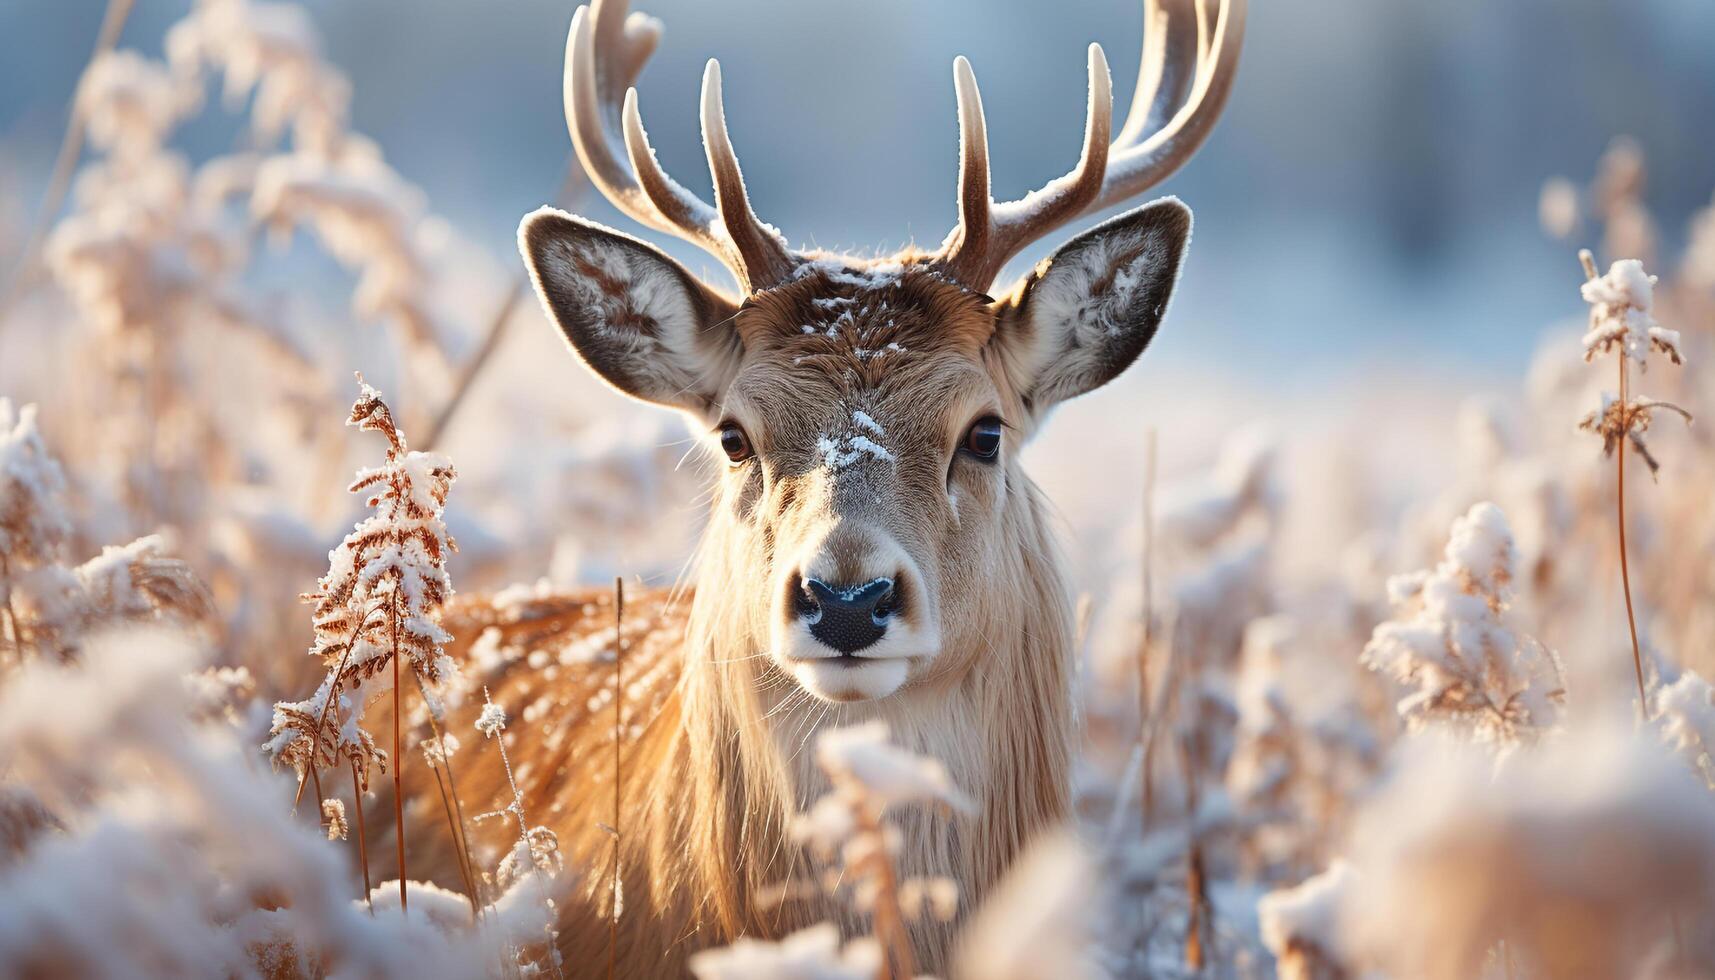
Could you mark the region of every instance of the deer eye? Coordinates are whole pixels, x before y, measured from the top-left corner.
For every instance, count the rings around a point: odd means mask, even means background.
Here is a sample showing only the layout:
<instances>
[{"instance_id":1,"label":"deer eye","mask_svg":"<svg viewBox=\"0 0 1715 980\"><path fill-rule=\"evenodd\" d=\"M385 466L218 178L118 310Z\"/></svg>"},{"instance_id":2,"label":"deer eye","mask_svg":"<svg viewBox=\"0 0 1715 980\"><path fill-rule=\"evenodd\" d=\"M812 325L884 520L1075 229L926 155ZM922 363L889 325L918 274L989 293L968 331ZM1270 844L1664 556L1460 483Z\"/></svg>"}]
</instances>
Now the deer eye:
<instances>
[{"instance_id":1,"label":"deer eye","mask_svg":"<svg viewBox=\"0 0 1715 980\"><path fill-rule=\"evenodd\" d=\"M753 457L753 451L746 435L737 424L729 421L722 423L719 432L720 444L728 459L734 463L739 463Z\"/></svg>"},{"instance_id":2,"label":"deer eye","mask_svg":"<svg viewBox=\"0 0 1715 980\"><path fill-rule=\"evenodd\" d=\"M997 457L1001 446L1004 423L996 417L985 417L972 424L964 439L962 447L964 451L981 460L990 461Z\"/></svg>"}]
</instances>

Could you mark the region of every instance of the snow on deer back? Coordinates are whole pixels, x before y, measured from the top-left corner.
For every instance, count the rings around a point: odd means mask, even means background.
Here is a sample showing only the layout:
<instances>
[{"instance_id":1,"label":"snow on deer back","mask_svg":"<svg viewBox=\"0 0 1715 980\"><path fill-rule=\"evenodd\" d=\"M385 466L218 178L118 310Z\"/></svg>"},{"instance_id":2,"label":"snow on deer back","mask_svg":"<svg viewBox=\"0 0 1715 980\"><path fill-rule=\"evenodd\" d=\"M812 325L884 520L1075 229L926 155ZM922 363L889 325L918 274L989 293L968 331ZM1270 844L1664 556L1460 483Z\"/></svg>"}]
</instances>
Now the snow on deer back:
<instances>
[{"instance_id":1,"label":"snow on deer back","mask_svg":"<svg viewBox=\"0 0 1715 980\"><path fill-rule=\"evenodd\" d=\"M969 63L955 61L961 140L959 223L940 248L869 259L794 250L752 211L726 129L717 64L705 73L701 116L716 196L712 206L673 181L657 165L630 86L658 40L659 23L605 0L575 13L566 55L566 112L572 138L591 181L629 217L704 247L734 273L742 295L721 294L646 242L548 208L526 217L520 245L545 308L582 364L623 394L684 412L723 465L692 590L678 607L654 595L633 604L624 658L612 656L612 609L601 598L545 595L463 607L464 625L508 709L530 722L515 745L525 790L583 867L590 906L568 911L562 939L574 959L604 955L610 902L607 817L612 788L612 672L625 661L624 796L619 829L625 898L620 951L627 975L656 975L696 948L743 933L769 935L845 913L804 883L813 870L784 829L826 787L806 748L820 727L882 719L905 748L938 758L977 805L974 814L900 813L902 874L949 874L972 907L1029 838L1063 818L1069 802L1071 614L1043 504L1016 457L1054 405L1112 380L1141 354L1162 318L1190 236L1190 211L1173 198L1149 203L1078 235L995 300L989 293L1002 266L1043 234L1147 190L1183 164L1211 130L1230 89L1243 30L1244 1L1145 3L1160 48L1117 135L1105 56L1091 45L1086 139L1075 170L1017 203L991 201L983 110ZM953 925L919 923L915 939L926 969L942 969Z\"/></svg>"}]
</instances>

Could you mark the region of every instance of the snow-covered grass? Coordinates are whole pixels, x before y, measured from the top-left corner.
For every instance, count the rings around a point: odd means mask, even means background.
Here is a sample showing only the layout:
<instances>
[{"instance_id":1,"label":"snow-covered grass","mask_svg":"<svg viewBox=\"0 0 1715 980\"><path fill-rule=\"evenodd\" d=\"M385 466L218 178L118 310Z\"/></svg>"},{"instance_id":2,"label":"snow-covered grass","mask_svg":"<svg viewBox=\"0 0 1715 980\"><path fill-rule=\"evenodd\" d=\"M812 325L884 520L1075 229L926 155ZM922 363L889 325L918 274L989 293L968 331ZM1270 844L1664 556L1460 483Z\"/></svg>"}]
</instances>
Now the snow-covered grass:
<instances>
[{"instance_id":1,"label":"snow-covered grass","mask_svg":"<svg viewBox=\"0 0 1715 980\"><path fill-rule=\"evenodd\" d=\"M92 151L40 256L47 275L1 322L0 505L0 974L446 976L600 972L601 962L563 962L553 948L572 881L606 881L608 859L565 855L517 760L546 735L537 705L493 703L455 732L430 696L472 667L445 658L437 610L450 595L518 583L608 584L616 573L670 585L702 526L700 465L684 435L587 381L544 323L513 331L434 453L411 451L401 432L425 433L502 299L491 272L517 260L473 254L383 153L349 125L350 86L321 56L313 19L293 5L200 0L154 54L123 49L92 63L76 96ZM1705 369L1715 348L1715 205L1695 216L1680 260L1657 258L1637 147L1618 144L1589 191L1561 181L1543 195L1546 223L1599 234L1607 272L1568 253L1565 312L1526 377L1491 385L1379 366L1372 387L1330 390L1322 403L1290 406L1222 379L1120 385L1061 411L1027 458L1061 513L1083 617L1076 825L1032 845L980 908L956 879L896 879L889 825L903 807L958 807L994 787L952 785L941 763L904 752L877 726L832 731L811 747L832 788L798 820L850 920L701 953L691 964L701 977L867 977L907 967L903 922L921 916L959 922L953 976L1679 976L1715 971L1715 693L1715 457L1701 428L1650 422L1715 411ZM459 850L453 881L368 880L396 860L363 850L372 826L402 797L371 775L380 764L422 775L422 804ZM506 752L505 849L478 868L458 790L459 741ZM903 420L857 413L820 448L828 467L889 466ZM177 144L178 127L223 110L246 116L251 146L197 160ZM408 697L399 743L362 729L365 704L394 691ZM365 385L353 420L385 439L339 427L351 370L361 364L395 396L392 409ZM1156 425L1162 460L1151 527L1142 514L1144 426ZM321 260L353 281L333 302L295 277ZM563 678L605 665L591 655L542 659ZM294 811L299 775L332 781ZM386 452L347 499L344 476ZM206 98L218 74L227 109Z\"/></svg>"}]
</instances>

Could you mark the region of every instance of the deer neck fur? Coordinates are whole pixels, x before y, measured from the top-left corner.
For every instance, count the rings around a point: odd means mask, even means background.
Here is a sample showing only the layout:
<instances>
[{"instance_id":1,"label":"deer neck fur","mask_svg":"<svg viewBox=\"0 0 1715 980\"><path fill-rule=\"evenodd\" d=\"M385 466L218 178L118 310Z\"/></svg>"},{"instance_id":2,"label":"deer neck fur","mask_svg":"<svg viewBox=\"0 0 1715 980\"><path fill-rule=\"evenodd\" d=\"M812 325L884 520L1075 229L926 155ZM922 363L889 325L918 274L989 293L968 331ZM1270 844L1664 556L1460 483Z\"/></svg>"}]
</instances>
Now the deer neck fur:
<instances>
[{"instance_id":1,"label":"deer neck fur","mask_svg":"<svg viewBox=\"0 0 1715 980\"><path fill-rule=\"evenodd\" d=\"M762 655L746 613L733 602L729 583L749 580L741 549L727 549L720 527L712 527L698 571L703 583L692 604L679 700L681 724L667 764L654 768L655 798L664 817L653 852L655 892L664 885L681 893L694 928L710 928L721 935L776 934L825 918L845 919L849 897L769 904L758 897L786 883L819 880L787 832L792 817L810 806L829 786L816 764L815 736L827 727L880 719L887 723L896 744L943 761L954 783L977 805L970 815L903 807L887 815L901 833L900 876L946 876L962 885L961 909L971 910L1031 836L1063 819L1068 807L1073 712L1071 696L1073 633L1070 605L1040 493L1016 470L1019 487L1001 524L1008 543L992 571L992 609L986 610L987 635L958 639L978 646L963 672L931 677L877 701L835 705L804 696ZM953 928L927 925L917 939L926 966L942 963Z\"/></svg>"}]
</instances>

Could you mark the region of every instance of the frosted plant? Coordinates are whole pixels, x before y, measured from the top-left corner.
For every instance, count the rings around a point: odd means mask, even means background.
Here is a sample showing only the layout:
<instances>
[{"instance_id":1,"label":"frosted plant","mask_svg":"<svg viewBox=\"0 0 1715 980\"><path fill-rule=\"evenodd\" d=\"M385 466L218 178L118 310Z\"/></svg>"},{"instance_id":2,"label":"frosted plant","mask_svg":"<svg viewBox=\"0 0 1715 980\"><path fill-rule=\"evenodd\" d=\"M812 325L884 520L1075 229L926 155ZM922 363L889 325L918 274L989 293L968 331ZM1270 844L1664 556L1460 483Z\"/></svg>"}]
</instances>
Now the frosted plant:
<instances>
[{"instance_id":1,"label":"frosted plant","mask_svg":"<svg viewBox=\"0 0 1715 980\"><path fill-rule=\"evenodd\" d=\"M1026 980L1047 977L1071 979L1101 976L1091 959L1092 938L1099 924L1102 887L1090 856L1074 837L1064 831L1042 835L1020 856L965 930L958 947L952 975L963 980Z\"/></svg>"},{"instance_id":2,"label":"frosted plant","mask_svg":"<svg viewBox=\"0 0 1715 980\"><path fill-rule=\"evenodd\" d=\"M74 656L87 635L117 625L165 619L187 627L203 623L212 616L208 593L186 564L166 556L163 538L148 535L123 546L110 546L82 565L64 566L71 524L65 508L66 481L62 470L39 436L34 405L15 412L10 402L0 398L0 628L0 636L17 654L27 649L64 659Z\"/></svg>"},{"instance_id":3,"label":"frosted plant","mask_svg":"<svg viewBox=\"0 0 1715 980\"><path fill-rule=\"evenodd\" d=\"M1362 655L1363 664L1406 685L1410 691L1397 705L1398 712L1414 730L1430 723L1447 723L1481 739L1502 742L1527 740L1555 725L1565 693L1559 664L1553 653L1521 631L1510 612L1516 554L1505 517L1493 503L1479 503L1454 523L1442 561L1433 569L1395 577L1388 582L1389 595L1398 610L1394 619L1378 625Z\"/></svg>"},{"instance_id":4,"label":"frosted plant","mask_svg":"<svg viewBox=\"0 0 1715 980\"><path fill-rule=\"evenodd\" d=\"M511 798L504 809L478 815L477 820L510 816L516 821L518 837L497 868L494 881L505 891L528 882L527 889L538 894L549 914L549 923L535 939L528 952L520 951L519 958L548 964L558 971L560 959L557 947L557 934L552 925L555 904L548 885L564 868L557 835L545 826L529 827L526 819L523 795L517 784L504 737L507 719L504 709L492 701L485 686L483 707L474 726L486 739L493 739L498 748ZM616 895L616 907L624 900ZM444 751L440 763L447 764Z\"/></svg>"},{"instance_id":5,"label":"frosted plant","mask_svg":"<svg viewBox=\"0 0 1715 980\"><path fill-rule=\"evenodd\" d=\"M1686 758L1711 787L1715 789L1715 688L1694 672L1686 670L1674 682L1657 690L1655 701L1658 713L1655 722L1663 739Z\"/></svg>"},{"instance_id":6,"label":"frosted plant","mask_svg":"<svg viewBox=\"0 0 1715 980\"><path fill-rule=\"evenodd\" d=\"M184 678L203 666L199 655L176 636L134 629L92 641L79 664L33 661L0 688L0 763L10 780L0 786L0 976L336 976L454 978L508 974L521 968L515 951L539 938L552 919L533 888L515 886L484 909L481 928L474 928L465 898L410 882L412 915L373 915L355 898L350 866L310 828L288 816L282 800L291 789L247 761L235 731L223 723L192 724L184 711Z\"/></svg>"},{"instance_id":7,"label":"frosted plant","mask_svg":"<svg viewBox=\"0 0 1715 980\"><path fill-rule=\"evenodd\" d=\"M1579 422L1579 429L1598 435L1603 439L1603 456L1613 457L1627 441L1644 462L1652 476L1659 472L1660 464L1650 450L1643 436L1649 429L1656 411L1663 410L1677 414L1689 423L1692 417L1689 412L1677 405L1645 397L1638 397L1623 401L1608 392L1603 392L1599 409L1592 411Z\"/></svg>"},{"instance_id":8,"label":"frosted plant","mask_svg":"<svg viewBox=\"0 0 1715 980\"><path fill-rule=\"evenodd\" d=\"M0 397L0 590L5 588L12 572L61 561L72 526L63 504L67 481L59 464L48 451L38 428L36 405L28 405L16 409L11 401Z\"/></svg>"},{"instance_id":9,"label":"frosted plant","mask_svg":"<svg viewBox=\"0 0 1715 980\"><path fill-rule=\"evenodd\" d=\"M1237 811L1246 862L1259 870L1293 859L1302 846L1300 798L1308 787L1306 750L1311 748L1311 733L1303 731L1282 683L1287 667L1285 651L1296 639L1296 628L1290 620L1277 615L1254 620L1246 627L1236 687L1237 722L1232 752L1225 771L1226 790Z\"/></svg>"},{"instance_id":10,"label":"frosted plant","mask_svg":"<svg viewBox=\"0 0 1715 980\"><path fill-rule=\"evenodd\" d=\"M350 831L343 801L335 798L328 798L321 803L322 819L329 840L346 840Z\"/></svg>"},{"instance_id":11,"label":"frosted plant","mask_svg":"<svg viewBox=\"0 0 1715 980\"><path fill-rule=\"evenodd\" d=\"M1235 700L1238 713L1237 744L1227 772L1228 788L1245 809L1264 819L1289 807L1290 785L1297 767L1297 737L1292 711L1279 682L1284 665L1283 648L1294 640L1295 631L1290 621L1278 616L1255 620L1246 627Z\"/></svg>"},{"instance_id":12,"label":"frosted plant","mask_svg":"<svg viewBox=\"0 0 1715 980\"><path fill-rule=\"evenodd\" d=\"M1159 520L1160 531L1166 538L1181 541L1193 547L1207 548L1231 532L1251 512L1271 516L1281 504L1277 473L1277 448L1272 437L1261 431L1248 431L1225 441L1212 472L1205 478L1168 487L1163 492Z\"/></svg>"},{"instance_id":13,"label":"frosted plant","mask_svg":"<svg viewBox=\"0 0 1715 980\"><path fill-rule=\"evenodd\" d=\"M1586 361L1610 350L1617 350L1618 395L1603 394L1602 405L1579 422L1581 428L1602 436L1605 454L1616 459L1615 483L1617 546L1629 633L1633 654L1640 716L1648 719L1649 703L1632 593L1626 540L1625 461L1624 443L1629 441L1647 465L1653 477L1660 467L1642 439L1656 409L1667 409L1680 414L1688 424L1692 416L1680 407L1645 397L1632 398L1629 393L1629 362L1636 360L1641 371L1646 369L1649 352L1663 353L1673 365L1683 364L1679 334L1656 323L1651 315L1656 278L1647 274L1641 262L1631 258L1614 262L1606 275L1599 276L1592 254L1586 249L1578 254L1587 278L1580 291L1590 308L1590 329L1583 339Z\"/></svg>"},{"instance_id":14,"label":"frosted plant","mask_svg":"<svg viewBox=\"0 0 1715 980\"><path fill-rule=\"evenodd\" d=\"M1611 351L1619 352L1620 394L1603 393L1600 407L1582 418L1578 427L1602 437L1604 455L1612 456L1628 441L1654 475L1660 467L1643 439L1657 409L1674 412L1690 423L1690 413L1676 405L1646 397L1627 398L1627 360L1636 360L1642 370L1650 353L1661 353L1675 366L1683 363L1680 334L1655 323L1652 313L1656 277L1646 274L1641 263L1633 259L1615 261L1606 275L1597 277L1588 252L1582 252L1589 280L1580 288L1584 299L1591 304L1590 328L1583 338L1586 362Z\"/></svg>"},{"instance_id":15,"label":"frosted plant","mask_svg":"<svg viewBox=\"0 0 1715 980\"><path fill-rule=\"evenodd\" d=\"M329 670L314 694L306 701L277 703L265 750L277 764L288 764L298 771L300 795L307 775L319 784L319 770L342 756L351 765L354 784L366 787L369 765L383 761L371 736L360 727L366 705L391 690L394 702L393 774L401 883L405 880L401 782L402 674L406 669L422 690L433 718L443 714L436 690L457 671L441 646L452 638L439 624L441 608L453 591L444 565L456 546L443 521L443 510L456 472L446 457L410 451L380 393L359 378L360 392L346 424L381 434L388 443L383 465L359 471L349 490L363 495L372 513L360 522L329 555L329 570L306 600L314 603L315 642L310 650Z\"/></svg>"},{"instance_id":16,"label":"frosted plant","mask_svg":"<svg viewBox=\"0 0 1715 980\"><path fill-rule=\"evenodd\" d=\"M1581 296L1591 305L1589 329L1583 338L1586 362L1617 348L1622 355L1644 363L1649 352L1660 353L1676 365L1682 363L1679 332L1662 327L1653 318L1652 312L1656 277L1646 273L1642 263L1634 258L1614 261L1606 275L1595 276L1592 268L1589 279L1581 287Z\"/></svg>"},{"instance_id":17,"label":"frosted plant","mask_svg":"<svg viewBox=\"0 0 1715 980\"><path fill-rule=\"evenodd\" d=\"M1715 895L1715 815L1706 788L1657 740L1614 717L1503 757L1460 742L1428 736L1403 739L1389 779L1362 806L1348 858L1358 875L1339 906L1336 943L1358 965L1394 976L1441 980L1505 974L1496 960L1509 961L1519 977L1631 977L1658 943L1672 942L1676 923L1691 937L1704 926ZM1712 963L1705 961L1678 975L1706 975Z\"/></svg>"},{"instance_id":18,"label":"frosted plant","mask_svg":"<svg viewBox=\"0 0 1715 980\"><path fill-rule=\"evenodd\" d=\"M251 204L252 216L282 240L297 225L313 227L329 254L360 274L352 305L357 316L382 318L394 324L412 351L426 356L444 370L460 340L427 302L434 292L429 282L432 263L423 246L424 204L422 194L373 154L357 154L335 162L300 153L271 157L258 169Z\"/></svg>"},{"instance_id":19,"label":"frosted plant","mask_svg":"<svg viewBox=\"0 0 1715 980\"><path fill-rule=\"evenodd\" d=\"M1353 957L1340 928L1342 906L1351 900L1355 875L1349 864L1337 859L1327 870L1293 887L1270 892L1258 902L1257 910L1262 939L1275 958L1278 975L1282 980L1338 980L1349 975L1347 966Z\"/></svg>"},{"instance_id":20,"label":"frosted plant","mask_svg":"<svg viewBox=\"0 0 1715 980\"><path fill-rule=\"evenodd\" d=\"M255 3L244 0L199 0L190 14L168 31L165 48L174 70L182 76L196 76L206 68L218 69L224 74L224 96L229 105L236 105L254 91L255 98L251 113L252 130L262 143L273 143L289 125L299 147L326 155L345 137L350 97L350 82L321 58L319 37L306 11L298 5L282 3Z\"/></svg>"},{"instance_id":21,"label":"frosted plant","mask_svg":"<svg viewBox=\"0 0 1715 980\"><path fill-rule=\"evenodd\" d=\"M360 726L361 706L351 695L341 693L331 706L328 701L339 680L330 672L311 697L300 701L281 701L274 704L269 739L264 748L276 765L288 766L306 779L312 768L318 770L350 763L361 790L367 790L372 769L387 772L388 754L380 748L372 735Z\"/></svg>"},{"instance_id":22,"label":"frosted plant","mask_svg":"<svg viewBox=\"0 0 1715 980\"><path fill-rule=\"evenodd\" d=\"M832 782L832 790L792 823L791 834L821 860L839 865L840 871L831 881L851 888L858 908L872 916L874 932L895 975L914 976L912 946L905 926L922 904L922 897L945 892L950 881L900 881L893 859L898 837L883 820L888 806L916 804L939 805L967 811L972 805L950 781L943 764L890 744L887 723L874 721L860 725L827 729L818 736L817 761ZM936 911L953 911L943 896Z\"/></svg>"},{"instance_id":23,"label":"frosted plant","mask_svg":"<svg viewBox=\"0 0 1715 980\"><path fill-rule=\"evenodd\" d=\"M101 150L127 156L140 157L156 151L180 120L197 108L198 92L174 78L165 65L128 50L102 52L89 64L78 86L75 110L84 121L91 145Z\"/></svg>"},{"instance_id":24,"label":"frosted plant","mask_svg":"<svg viewBox=\"0 0 1715 980\"><path fill-rule=\"evenodd\" d=\"M220 222L220 195L201 193L201 172L167 144L172 132L200 106L200 86L158 62L128 50L103 53L93 61L78 90L77 114L101 155L78 173L70 210L46 238L43 256L46 268L97 336L91 355L111 375L110 396L117 404L102 407L102 455L126 466L113 476L126 495L139 525L197 526L216 468L210 463L229 454L226 414L197 410L190 406L197 372L190 337L206 324L241 328L300 370L311 361L303 343L250 297L237 281L248 252L243 235ZM238 169L218 157L204 166L228 177Z\"/></svg>"}]
</instances>

